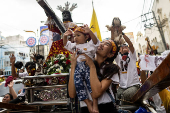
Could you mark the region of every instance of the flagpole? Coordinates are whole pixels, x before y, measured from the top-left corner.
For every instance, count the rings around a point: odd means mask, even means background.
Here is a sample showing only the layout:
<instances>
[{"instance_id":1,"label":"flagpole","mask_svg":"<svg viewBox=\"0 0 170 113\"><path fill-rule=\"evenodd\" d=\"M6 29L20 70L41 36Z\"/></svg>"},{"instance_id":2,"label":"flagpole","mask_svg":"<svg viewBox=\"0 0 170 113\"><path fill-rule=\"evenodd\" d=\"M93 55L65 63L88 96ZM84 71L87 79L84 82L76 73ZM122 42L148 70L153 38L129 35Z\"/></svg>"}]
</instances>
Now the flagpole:
<instances>
[{"instance_id":1,"label":"flagpole","mask_svg":"<svg viewBox=\"0 0 170 113\"><path fill-rule=\"evenodd\" d=\"M92 1L92 7L94 11L94 9L93 0ZM94 25L90 26L90 29L94 27L92 26ZM92 14L93 16L93 13Z\"/></svg>"},{"instance_id":2,"label":"flagpole","mask_svg":"<svg viewBox=\"0 0 170 113\"><path fill-rule=\"evenodd\" d=\"M93 0L92 0L92 4L93 10L91 21L90 26L91 31L93 32L100 41L102 41L102 40L99 27L96 14L94 8Z\"/></svg>"}]
</instances>

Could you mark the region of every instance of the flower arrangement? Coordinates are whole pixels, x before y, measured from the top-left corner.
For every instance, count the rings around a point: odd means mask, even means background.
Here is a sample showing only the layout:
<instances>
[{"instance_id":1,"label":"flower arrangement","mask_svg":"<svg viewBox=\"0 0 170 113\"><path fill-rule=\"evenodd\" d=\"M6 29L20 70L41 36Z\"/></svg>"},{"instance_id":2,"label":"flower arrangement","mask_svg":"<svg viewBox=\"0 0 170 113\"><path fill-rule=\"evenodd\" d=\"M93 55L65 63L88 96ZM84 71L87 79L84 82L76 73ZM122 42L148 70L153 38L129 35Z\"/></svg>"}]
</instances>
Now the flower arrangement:
<instances>
[{"instance_id":1,"label":"flower arrangement","mask_svg":"<svg viewBox=\"0 0 170 113\"><path fill-rule=\"evenodd\" d=\"M61 53L61 54L54 55L53 57L50 57L50 59L48 59L44 65L44 69L45 69L47 75L53 74L56 73L56 74L63 73L69 73L70 65L71 65L70 56L71 56L70 53L65 54L65 55Z\"/></svg>"},{"instance_id":2,"label":"flower arrangement","mask_svg":"<svg viewBox=\"0 0 170 113\"><path fill-rule=\"evenodd\" d=\"M0 83L4 81L5 81L5 76L4 75L0 75Z\"/></svg>"}]
</instances>

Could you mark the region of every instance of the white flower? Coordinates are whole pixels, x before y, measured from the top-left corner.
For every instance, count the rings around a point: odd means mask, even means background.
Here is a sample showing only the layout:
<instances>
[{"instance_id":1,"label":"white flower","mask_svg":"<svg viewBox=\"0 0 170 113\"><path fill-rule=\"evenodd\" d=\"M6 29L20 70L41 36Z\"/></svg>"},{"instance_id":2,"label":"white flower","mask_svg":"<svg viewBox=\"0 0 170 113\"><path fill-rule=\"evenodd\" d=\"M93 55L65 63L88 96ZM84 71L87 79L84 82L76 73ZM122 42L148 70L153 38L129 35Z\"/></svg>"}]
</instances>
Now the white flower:
<instances>
[{"instance_id":1,"label":"white flower","mask_svg":"<svg viewBox=\"0 0 170 113\"><path fill-rule=\"evenodd\" d=\"M65 55L63 54L59 54L58 57L59 59L64 59L65 57ZM62 57L63 57L64 58L62 58Z\"/></svg>"},{"instance_id":2,"label":"white flower","mask_svg":"<svg viewBox=\"0 0 170 113\"><path fill-rule=\"evenodd\" d=\"M60 70L63 70L63 68L64 67L60 66Z\"/></svg>"},{"instance_id":3,"label":"white flower","mask_svg":"<svg viewBox=\"0 0 170 113\"><path fill-rule=\"evenodd\" d=\"M62 60L65 58L63 57L59 58Z\"/></svg>"},{"instance_id":4,"label":"white flower","mask_svg":"<svg viewBox=\"0 0 170 113\"><path fill-rule=\"evenodd\" d=\"M56 61L59 59L57 57L53 59Z\"/></svg>"},{"instance_id":5,"label":"white flower","mask_svg":"<svg viewBox=\"0 0 170 113\"><path fill-rule=\"evenodd\" d=\"M63 54L58 54L58 57L61 57L62 55Z\"/></svg>"},{"instance_id":6,"label":"white flower","mask_svg":"<svg viewBox=\"0 0 170 113\"><path fill-rule=\"evenodd\" d=\"M52 65L52 62L50 62L50 65Z\"/></svg>"},{"instance_id":7,"label":"white flower","mask_svg":"<svg viewBox=\"0 0 170 113\"><path fill-rule=\"evenodd\" d=\"M55 67L59 66L59 64L55 64Z\"/></svg>"},{"instance_id":8,"label":"white flower","mask_svg":"<svg viewBox=\"0 0 170 113\"><path fill-rule=\"evenodd\" d=\"M59 56L64 56L62 57L66 56L63 54L59 54Z\"/></svg>"},{"instance_id":9,"label":"white flower","mask_svg":"<svg viewBox=\"0 0 170 113\"><path fill-rule=\"evenodd\" d=\"M67 62L65 61L61 62L65 64Z\"/></svg>"},{"instance_id":10,"label":"white flower","mask_svg":"<svg viewBox=\"0 0 170 113\"><path fill-rule=\"evenodd\" d=\"M46 71L48 72L52 69L50 68Z\"/></svg>"},{"instance_id":11,"label":"white flower","mask_svg":"<svg viewBox=\"0 0 170 113\"><path fill-rule=\"evenodd\" d=\"M56 69L57 72L61 72L61 70L60 69Z\"/></svg>"}]
</instances>

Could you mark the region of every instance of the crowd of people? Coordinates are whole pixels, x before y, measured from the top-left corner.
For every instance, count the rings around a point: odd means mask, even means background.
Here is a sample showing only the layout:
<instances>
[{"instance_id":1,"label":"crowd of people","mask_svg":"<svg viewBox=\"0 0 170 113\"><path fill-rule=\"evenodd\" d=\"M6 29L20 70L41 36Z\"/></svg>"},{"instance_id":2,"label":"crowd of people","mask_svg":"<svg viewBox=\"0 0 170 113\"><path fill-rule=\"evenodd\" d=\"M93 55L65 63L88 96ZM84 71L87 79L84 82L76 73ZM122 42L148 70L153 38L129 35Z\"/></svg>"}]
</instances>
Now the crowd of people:
<instances>
[{"instance_id":1,"label":"crowd of people","mask_svg":"<svg viewBox=\"0 0 170 113\"><path fill-rule=\"evenodd\" d=\"M140 59L138 59L138 68L136 65L137 58L135 49L132 43L128 37L123 33L121 29L115 29L114 28L110 31L115 33L115 30L120 34L122 34L124 39L127 44L123 44L118 47L116 43L112 40L107 40L100 42L100 43L96 51L95 57L91 58L86 52L79 54L76 50L82 51L85 47L88 51L89 47L90 46L82 47L84 48L77 47L75 48L77 49L73 51L73 54L71 58L71 68L68 91L69 89L69 95L71 98L75 98L77 93L78 96L79 94L78 90L79 91L81 90L83 94L82 93L81 97L85 95L85 99L79 99L80 101L80 105L81 113L93 113L116 112L128 112L126 111L119 111L113 103L113 100L116 99L113 90L111 90L112 83L114 84L118 84L117 93L116 97L117 96L119 100L124 100L129 104L131 104L127 102L131 101L131 100L134 95L138 90L142 84L140 78L141 71L138 69L140 69L139 65L140 61ZM157 95L148 100L152 100L155 104L155 110L158 112L165 112L165 108L161 105L159 104L163 102L159 99L159 95ZM84 72L83 67L82 69L80 68L84 66L79 66L78 64L78 62L82 62L80 61L84 62L85 61L86 66L90 67L90 72ZM76 78L77 74L81 77L81 82L79 79L78 83L84 85L83 89L77 89ZM84 55L85 57L83 60L79 61L76 60L81 56ZM98 108L94 107L96 103L94 105L94 98L96 102L96 98L98 103ZM75 33L71 31L67 31L64 35L67 36L70 34L67 32L73 33ZM110 91L112 95L111 95L114 99L112 100L107 92ZM77 36L72 35L74 36L74 40L77 41ZM162 110L158 109L162 106L163 108ZM116 62L116 64L113 63L114 59ZM89 88L89 80L90 82L90 91ZM87 76L86 73L91 73ZM149 52L149 48L147 48L148 53ZM150 55L152 55L151 51L150 50ZM82 40L86 39L87 38L83 38ZM139 56L141 54L138 54L138 58ZM78 66L78 70L77 71L77 66ZM69 46L70 48L73 46ZM81 72L83 73L79 73L79 71ZM88 79L88 81L85 80ZM152 71L151 74L153 73Z\"/></svg>"},{"instance_id":2,"label":"crowd of people","mask_svg":"<svg viewBox=\"0 0 170 113\"><path fill-rule=\"evenodd\" d=\"M31 74L31 69L34 68L36 68L36 66L34 62L27 62L24 67L26 68L26 72L25 73L24 69L21 69L19 73L17 74L15 66L14 67L16 56L15 58L14 54L12 54L8 57L10 58L10 62L11 66L12 76L9 76L6 80L5 86L7 87L8 85L9 89L9 93L5 94L2 100L3 103L13 103L15 104L20 103L25 101L25 91L24 87L18 91L18 92L17 94L13 87L14 83L13 80L18 78L21 77L29 76L30 72ZM0 110L4 110L2 109L0 109Z\"/></svg>"},{"instance_id":3,"label":"crowd of people","mask_svg":"<svg viewBox=\"0 0 170 113\"><path fill-rule=\"evenodd\" d=\"M128 37L123 33L121 29L111 28L111 36L116 29L119 35L121 34L126 43L119 46L116 41L112 40L107 40L100 42L87 25L77 27L75 30L68 29L64 34L63 41L64 47L73 53L71 57L71 68L70 75L68 83L68 90L70 98L75 98L77 94L80 104L81 113L109 113L113 112L118 113L125 113L129 112L125 110L120 110L116 108L115 101L116 99L125 100L129 105L128 101L131 101L132 98L137 91L139 89L143 82L142 80L140 81L139 77L142 73L139 66L140 60L138 60L138 68L136 65L137 58L135 49L132 43ZM6 94L1 102L8 103L19 103L25 101L25 90L23 89L19 92L21 93L17 95L13 88L13 81L11 80L8 85L9 89L9 93ZM23 72L24 70L18 74L16 72L14 64L15 64L15 57L12 53L10 56L11 67L12 73L12 77L17 77L15 78L28 76L31 72L32 68L36 68L35 62L28 62L25 64L26 72ZM74 39L74 41L69 41L68 36ZM116 90L113 90L113 85L116 85ZM155 98L159 98L159 95L152 97ZM161 98L163 101L165 100L161 95ZM117 63L112 63L115 61Z\"/></svg>"}]
</instances>

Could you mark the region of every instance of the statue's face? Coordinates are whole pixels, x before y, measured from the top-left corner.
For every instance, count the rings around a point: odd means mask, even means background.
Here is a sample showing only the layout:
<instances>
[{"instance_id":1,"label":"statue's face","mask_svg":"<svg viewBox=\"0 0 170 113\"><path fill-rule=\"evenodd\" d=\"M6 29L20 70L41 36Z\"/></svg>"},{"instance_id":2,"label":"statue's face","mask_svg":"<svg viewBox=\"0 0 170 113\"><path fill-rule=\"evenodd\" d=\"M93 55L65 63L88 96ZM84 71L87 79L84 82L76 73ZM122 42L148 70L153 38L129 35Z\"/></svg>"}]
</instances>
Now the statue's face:
<instances>
[{"instance_id":1,"label":"statue's face","mask_svg":"<svg viewBox=\"0 0 170 113\"><path fill-rule=\"evenodd\" d=\"M71 18L71 15L69 11L65 11L62 13L63 19L67 19Z\"/></svg>"},{"instance_id":2,"label":"statue's face","mask_svg":"<svg viewBox=\"0 0 170 113\"><path fill-rule=\"evenodd\" d=\"M121 22L119 18L117 17L116 16L113 20L112 25L117 27L120 26L121 26Z\"/></svg>"}]
</instances>

